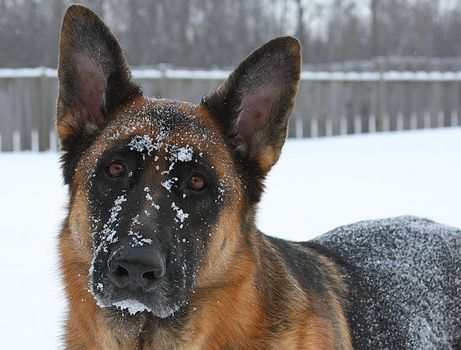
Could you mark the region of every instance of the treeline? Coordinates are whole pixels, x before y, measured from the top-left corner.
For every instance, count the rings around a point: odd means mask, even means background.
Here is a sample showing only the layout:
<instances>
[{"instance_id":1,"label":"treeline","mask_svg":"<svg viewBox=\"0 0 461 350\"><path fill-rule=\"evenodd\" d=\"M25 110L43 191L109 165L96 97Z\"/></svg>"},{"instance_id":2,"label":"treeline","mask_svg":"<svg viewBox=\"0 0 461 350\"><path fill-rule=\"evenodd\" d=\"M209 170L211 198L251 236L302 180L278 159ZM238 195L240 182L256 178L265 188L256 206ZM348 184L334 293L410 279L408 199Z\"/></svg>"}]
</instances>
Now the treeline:
<instances>
[{"instance_id":1,"label":"treeline","mask_svg":"<svg viewBox=\"0 0 461 350\"><path fill-rule=\"evenodd\" d=\"M273 37L288 34L297 36L303 43L304 63L323 63L372 58L378 56L427 56L438 57L461 56L461 1L435 0L215 0L81 0L105 19L121 41L131 65L140 66L154 66L162 63L190 67L226 67L234 64L256 47ZM11 67L56 66L59 27L65 8L72 2L65 0L0 0L0 67Z\"/></svg>"}]
</instances>

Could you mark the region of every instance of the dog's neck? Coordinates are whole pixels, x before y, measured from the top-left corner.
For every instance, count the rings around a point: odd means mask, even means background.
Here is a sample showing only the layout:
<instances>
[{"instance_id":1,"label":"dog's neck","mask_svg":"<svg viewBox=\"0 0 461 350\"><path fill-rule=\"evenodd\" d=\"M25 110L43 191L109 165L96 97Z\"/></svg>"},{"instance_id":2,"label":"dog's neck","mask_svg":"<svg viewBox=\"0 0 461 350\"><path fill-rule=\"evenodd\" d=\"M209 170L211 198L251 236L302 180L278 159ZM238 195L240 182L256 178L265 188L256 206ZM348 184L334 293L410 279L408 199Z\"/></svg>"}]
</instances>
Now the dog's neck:
<instances>
[{"instance_id":1,"label":"dog's neck","mask_svg":"<svg viewBox=\"0 0 461 350\"><path fill-rule=\"evenodd\" d=\"M246 348L250 349L271 348L296 348L296 344L291 344L299 327L308 327L316 334L332 332L331 325L322 323L310 302L278 252L271 239L256 230L253 225L247 225L251 229L244 233L248 240L244 247L237 245L226 258L228 262L225 272L215 282L205 286L197 286L188 303L173 316L165 319L160 319L145 313L130 315L123 314L116 310L100 308L87 289L87 266L83 263L86 257L75 255L62 257L62 261L66 288L74 288L74 297L69 300L70 318L67 323L66 341L90 349L193 349ZM61 248L64 252L71 240L69 227L65 225L62 233ZM267 339L267 333L274 334L274 339L268 344L262 344L260 339ZM316 349L315 344L323 344L325 339L306 339ZM75 292L77 288L81 293L77 296ZM70 339L74 335L80 339Z\"/></svg>"},{"instance_id":2,"label":"dog's neck","mask_svg":"<svg viewBox=\"0 0 461 350\"><path fill-rule=\"evenodd\" d=\"M254 231L247 232L250 242L257 236L264 241L264 245L253 245L252 251L240 250L232 261L239 263L229 264L225 277L217 284L195 290L188 304L172 317L162 320L144 313L126 317L115 316L113 310L100 308L88 292L85 277L87 273L83 264L79 263L75 256L73 261L64 261L65 274L77 276L71 283L81 284L81 298L70 300L69 305L71 318L68 323L70 330L75 327L79 332L67 332L67 334L86 334L85 339L78 340L90 348L111 349L181 349L222 348L227 346L233 348L260 348L257 335L266 332L268 328L274 327L280 313L284 312L291 307L280 299L269 316L262 305L271 303L286 291L296 289L283 271L286 268L274 253L272 246L261 233ZM272 274L266 274L261 272L268 269L272 270Z\"/></svg>"}]
</instances>

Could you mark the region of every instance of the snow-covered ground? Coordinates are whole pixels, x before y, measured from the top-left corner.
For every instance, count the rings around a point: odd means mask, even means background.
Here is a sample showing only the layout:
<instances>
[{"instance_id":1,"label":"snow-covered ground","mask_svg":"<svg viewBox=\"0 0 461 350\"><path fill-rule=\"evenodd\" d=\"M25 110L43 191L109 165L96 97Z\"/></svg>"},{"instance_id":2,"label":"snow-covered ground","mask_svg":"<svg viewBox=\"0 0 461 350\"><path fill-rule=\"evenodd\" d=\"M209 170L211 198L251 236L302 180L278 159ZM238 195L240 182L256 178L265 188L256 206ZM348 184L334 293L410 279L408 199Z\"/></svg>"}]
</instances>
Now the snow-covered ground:
<instances>
[{"instance_id":1,"label":"snow-covered ground","mask_svg":"<svg viewBox=\"0 0 461 350\"><path fill-rule=\"evenodd\" d=\"M461 227L460 201L461 195L461 128L306 140L292 140L287 143L279 162L274 168L267 181L267 191L263 198L258 217L259 226L264 232L295 240L305 240L337 226L359 220L407 214L425 216L450 225ZM37 154L32 153L0 154L0 240L2 248L0 255L0 336L2 349L58 349L65 302L59 282L56 255L56 236L65 213L66 191L62 184L57 153Z\"/></svg>"},{"instance_id":2,"label":"snow-covered ground","mask_svg":"<svg viewBox=\"0 0 461 350\"><path fill-rule=\"evenodd\" d=\"M295 240L304 240L343 224L361 220L408 214L426 217L461 228L461 128L460 128L327 138L289 141L284 148L280 161L276 164L269 176L266 190L259 216L259 226L263 232Z\"/></svg>"}]
</instances>

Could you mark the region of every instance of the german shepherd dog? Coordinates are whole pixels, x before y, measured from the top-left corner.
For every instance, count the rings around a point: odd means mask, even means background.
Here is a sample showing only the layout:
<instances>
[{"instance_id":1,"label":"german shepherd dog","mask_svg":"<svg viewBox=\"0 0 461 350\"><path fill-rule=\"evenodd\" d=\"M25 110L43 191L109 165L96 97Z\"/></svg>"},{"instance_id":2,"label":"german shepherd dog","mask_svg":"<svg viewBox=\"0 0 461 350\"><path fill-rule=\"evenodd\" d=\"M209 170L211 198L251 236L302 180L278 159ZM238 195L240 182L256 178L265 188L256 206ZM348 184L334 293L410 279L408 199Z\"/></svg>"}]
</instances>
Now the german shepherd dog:
<instances>
[{"instance_id":1,"label":"german shepherd dog","mask_svg":"<svg viewBox=\"0 0 461 350\"><path fill-rule=\"evenodd\" d=\"M65 14L61 30L58 76L57 128L61 143L64 179L69 189L68 215L63 225L59 245L62 273L69 308L63 341L68 349L461 349L461 234L459 230L422 219L407 217L359 223L337 229L309 242L290 242L266 236L255 228L255 214L266 174L278 159L285 139L288 119L294 105L300 78L300 45L295 38L281 37L270 41L247 57L218 89L207 96L197 105L170 100L146 98L133 80L117 40L99 17L85 7L73 4Z\"/></svg>"}]
</instances>

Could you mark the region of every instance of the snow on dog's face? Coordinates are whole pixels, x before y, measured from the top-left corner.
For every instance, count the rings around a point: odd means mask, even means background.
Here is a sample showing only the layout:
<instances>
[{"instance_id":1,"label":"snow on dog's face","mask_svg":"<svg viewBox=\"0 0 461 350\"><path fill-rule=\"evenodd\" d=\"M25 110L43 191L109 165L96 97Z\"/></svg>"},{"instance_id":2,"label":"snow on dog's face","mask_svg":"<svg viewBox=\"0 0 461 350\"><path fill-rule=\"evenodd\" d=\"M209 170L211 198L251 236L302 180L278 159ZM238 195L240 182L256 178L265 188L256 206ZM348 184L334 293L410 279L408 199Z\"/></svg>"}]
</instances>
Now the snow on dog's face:
<instances>
[{"instance_id":1,"label":"snow on dog's face","mask_svg":"<svg viewBox=\"0 0 461 350\"><path fill-rule=\"evenodd\" d=\"M187 303L195 287L200 265L217 228L218 217L225 206L225 201L236 202L240 179L234 175L231 156L218 147L220 136L215 134L200 118L200 109L189 105L163 101L159 102L141 98L143 106L139 107L140 101L126 105L114 122L108 125L80 162L82 169L78 172L87 184L82 189L88 204L89 223L87 222L92 252L92 260L89 269L89 289L99 305L104 308L114 306L132 313L148 311L160 318L169 317Z\"/></svg>"},{"instance_id":2,"label":"snow on dog's face","mask_svg":"<svg viewBox=\"0 0 461 350\"><path fill-rule=\"evenodd\" d=\"M199 105L143 97L140 89L133 81L118 43L103 22L92 11L75 4L67 10L62 27L58 70L59 90L57 109L57 127L63 153L64 179L70 190L69 214L60 237L61 260L66 289L70 302L92 298L92 310L98 310L95 303L110 316L151 315L164 319L178 312L186 312L189 301L206 297L206 291L250 272L233 265L244 251L251 257L255 207L261 195L265 176L279 156L286 134L288 117L292 111L299 81L300 67L299 43L294 38L284 37L272 40L248 56L218 89L206 96Z\"/></svg>"}]
</instances>

